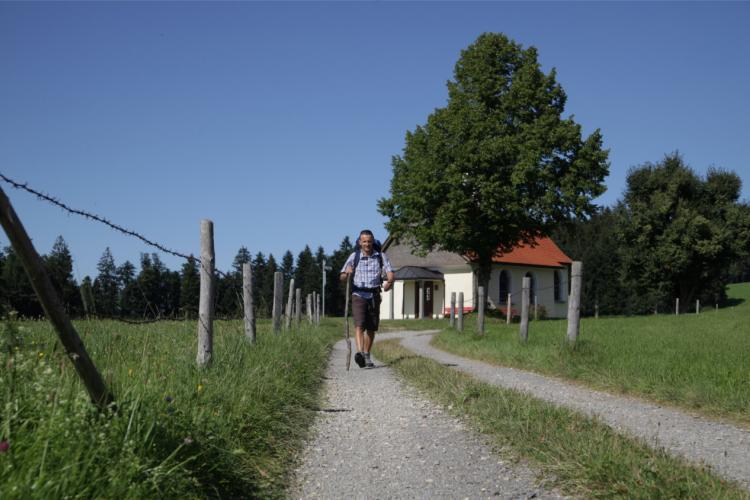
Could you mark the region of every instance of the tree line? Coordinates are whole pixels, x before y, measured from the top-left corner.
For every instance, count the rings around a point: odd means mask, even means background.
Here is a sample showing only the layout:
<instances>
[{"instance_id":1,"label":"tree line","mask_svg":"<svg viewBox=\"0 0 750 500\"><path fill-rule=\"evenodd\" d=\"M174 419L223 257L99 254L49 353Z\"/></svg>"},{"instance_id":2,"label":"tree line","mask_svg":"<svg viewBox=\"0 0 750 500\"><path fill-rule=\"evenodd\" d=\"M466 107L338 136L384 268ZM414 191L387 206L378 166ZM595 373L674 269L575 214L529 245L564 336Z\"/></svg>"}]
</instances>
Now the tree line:
<instances>
[{"instance_id":1,"label":"tree line","mask_svg":"<svg viewBox=\"0 0 750 500\"><path fill-rule=\"evenodd\" d=\"M179 271L171 270L163 263L158 253L141 253L139 268L127 260L118 265L110 249L105 249L97 265L96 277L85 276L78 284L73 274L73 258L63 237L59 236L48 254L43 256L44 263L59 296L72 317L88 317L138 319L173 319L196 318L198 314L200 280L199 261L191 258L182 265ZM242 265L249 262L253 271L253 288L257 317L270 317L273 300L274 272L282 271L286 284L293 278L303 297L314 291L320 293L322 285L322 273L326 271L325 314L343 315L344 295L337 274L354 248L348 236L341 241L338 249L329 255L320 246L314 254L308 245L295 258L291 251L286 251L279 262L271 253L267 257L260 251L253 257L246 247L241 247L235 256L230 272L216 275L216 316L222 318L242 318ZM15 311L22 317L32 318L41 317L44 313L18 257L10 246L0 251L0 308L2 313ZM284 289L285 299L288 294L288 284ZM324 260L330 270L324 270Z\"/></svg>"},{"instance_id":2,"label":"tree line","mask_svg":"<svg viewBox=\"0 0 750 500\"><path fill-rule=\"evenodd\" d=\"M599 208L591 217L575 219L558 227L552 237L569 256L584 263L584 275L582 295L582 313L592 315L597 304L601 314L643 314L657 312L674 312L675 299L679 298L682 311L694 310L696 299L706 306L726 302L726 285L731 282L750 281L750 204L740 201L741 181L736 173L712 168L702 178L692 170L678 153L672 153L656 164L648 163L631 169L628 174L626 189L621 199L612 207Z\"/></svg>"}]
</instances>

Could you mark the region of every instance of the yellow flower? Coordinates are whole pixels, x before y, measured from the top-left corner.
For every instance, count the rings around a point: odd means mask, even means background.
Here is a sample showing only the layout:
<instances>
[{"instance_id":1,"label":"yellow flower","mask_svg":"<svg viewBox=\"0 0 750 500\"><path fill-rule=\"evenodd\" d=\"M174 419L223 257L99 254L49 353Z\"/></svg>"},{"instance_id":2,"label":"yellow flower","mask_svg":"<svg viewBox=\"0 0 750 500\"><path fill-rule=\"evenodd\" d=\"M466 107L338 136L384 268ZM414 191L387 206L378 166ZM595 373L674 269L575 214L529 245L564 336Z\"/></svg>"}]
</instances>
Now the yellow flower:
<instances>
[{"instance_id":1,"label":"yellow flower","mask_svg":"<svg viewBox=\"0 0 750 500\"><path fill-rule=\"evenodd\" d=\"M133 369L131 368L129 369L128 370L128 375L131 376L133 375Z\"/></svg>"},{"instance_id":2,"label":"yellow flower","mask_svg":"<svg viewBox=\"0 0 750 500\"><path fill-rule=\"evenodd\" d=\"M197 387L197 391L200 392L203 390L203 386L202 384L198 384Z\"/></svg>"},{"instance_id":3,"label":"yellow flower","mask_svg":"<svg viewBox=\"0 0 750 500\"><path fill-rule=\"evenodd\" d=\"M44 357L44 352L40 352L39 351L38 356L40 359Z\"/></svg>"}]
</instances>

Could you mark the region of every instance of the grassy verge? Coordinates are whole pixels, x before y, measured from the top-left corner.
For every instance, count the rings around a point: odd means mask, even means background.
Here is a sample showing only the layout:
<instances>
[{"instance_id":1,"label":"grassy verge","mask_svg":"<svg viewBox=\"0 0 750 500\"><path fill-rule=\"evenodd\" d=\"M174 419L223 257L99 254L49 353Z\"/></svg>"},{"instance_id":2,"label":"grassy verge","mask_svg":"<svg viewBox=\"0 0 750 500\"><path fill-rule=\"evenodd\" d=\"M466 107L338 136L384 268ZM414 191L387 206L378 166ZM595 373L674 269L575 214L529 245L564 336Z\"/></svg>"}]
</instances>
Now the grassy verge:
<instances>
[{"instance_id":1,"label":"grassy verge","mask_svg":"<svg viewBox=\"0 0 750 500\"><path fill-rule=\"evenodd\" d=\"M5 323L0 354L0 446L0 498L160 498L283 497L289 468L315 415L323 372L330 346L341 335L340 323L326 321L320 329L272 335L269 322L259 322L257 345L251 346L244 341L241 322L216 322L213 366L203 370L195 368L196 322L163 322L140 326L104 321L83 321L75 324L96 364L116 396L120 413L107 416L94 411L68 360L63 355L47 322Z\"/></svg>"},{"instance_id":2,"label":"grassy verge","mask_svg":"<svg viewBox=\"0 0 750 500\"><path fill-rule=\"evenodd\" d=\"M567 324L565 320L530 322L528 343L524 345L518 341L518 324L507 325L497 320L488 320L485 337L478 337L467 327L465 335L446 329L434 341L435 346L459 355L508 366L513 366L582 382L594 387L617 393L628 393L697 411L707 415L725 417L746 426L750 425L750 365L746 361L750 346L750 284L731 285L729 291L737 306L720 310L681 316L667 315L634 317L588 318L582 320L579 341L575 349L571 350L564 345Z\"/></svg>"},{"instance_id":3,"label":"grassy verge","mask_svg":"<svg viewBox=\"0 0 750 500\"><path fill-rule=\"evenodd\" d=\"M399 345L396 340L376 343L376 355L391 366L400 376L457 415L466 416L477 430L491 437L492 441L512 457L526 459L540 466L552 483L568 493L590 497L667 498L750 498L747 492L701 469L689 465L662 452L652 450L643 443L619 435L601 422L538 400L519 392L499 388L480 382L428 359L416 356Z\"/></svg>"}]
</instances>

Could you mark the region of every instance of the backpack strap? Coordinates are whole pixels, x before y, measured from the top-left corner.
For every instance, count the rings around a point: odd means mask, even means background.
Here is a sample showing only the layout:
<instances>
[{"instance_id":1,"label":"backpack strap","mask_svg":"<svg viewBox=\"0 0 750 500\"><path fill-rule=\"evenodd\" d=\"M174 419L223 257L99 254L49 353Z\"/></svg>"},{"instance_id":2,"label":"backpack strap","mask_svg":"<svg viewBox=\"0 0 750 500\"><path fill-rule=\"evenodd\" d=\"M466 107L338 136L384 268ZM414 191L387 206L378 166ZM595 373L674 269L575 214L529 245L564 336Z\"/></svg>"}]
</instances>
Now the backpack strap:
<instances>
[{"instance_id":1,"label":"backpack strap","mask_svg":"<svg viewBox=\"0 0 750 500\"><path fill-rule=\"evenodd\" d=\"M361 252L360 248L356 248L354 255L354 259L352 268L353 270L353 274L356 273L356 270L361 258ZM377 250L378 254L378 259L380 267L380 271L379 276L381 284L382 285L383 260L382 251Z\"/></svg>"}]
</instances>

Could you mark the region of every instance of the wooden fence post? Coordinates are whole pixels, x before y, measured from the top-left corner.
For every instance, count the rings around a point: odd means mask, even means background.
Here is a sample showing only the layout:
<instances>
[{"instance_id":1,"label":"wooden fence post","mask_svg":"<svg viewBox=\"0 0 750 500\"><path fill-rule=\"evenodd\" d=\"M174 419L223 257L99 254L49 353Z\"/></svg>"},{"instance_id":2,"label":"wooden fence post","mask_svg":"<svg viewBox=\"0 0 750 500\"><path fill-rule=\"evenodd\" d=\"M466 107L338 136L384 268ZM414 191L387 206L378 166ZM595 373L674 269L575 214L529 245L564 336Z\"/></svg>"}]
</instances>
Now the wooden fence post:
<instances>
[{"instance_id":1,"label":"wooden fence post","mask_svg":"<svg viewBox=\"0 0 750 500\"><path fill-rule=\"evenodd\" d=\"M599 302L595 303L595 319L598 319L599 317L599 307L598 303Z\"/></svg>"},{"instance_id":2,"label":"wooden fence post","mask_svg":"<svg viewBox=\"0 0 750 500\"><path fill-rule=\"evenodd\" d=\"M530 288L530 277L523 277L522 284L521 307L520 330L519 328L520 340L525 343L528 339L528 326L529 310Z\"/></svg>"},{"instance_id":3,"label":"wooden fence post","mask_svg":"<svg viewBox=\"0 0 750 500\"><path fill-rule=\"evenodd\" d=\"M307 294L306 301L306 312L310 326L313 322L312 317L312 294Z\"/></svg>"},{"instance_id":4,"label":"wooden fence post","mask_svg":"<svg viewBox=\"0 0 750 500\"><path fill-rule=\"evenodd\" d=\"M478 302L479 300L478 309L478 332L480 335L484 335L485 296L485 288L481 285L478 289Z\"/></svg>"},{"instance_id":5,"label":"wooden fence post","mask_svg":"<svg viewBox=\"0 0 750 500\"><path fill-rule=\"evenodd\" d=\"M464 296L463 292L459 292L458 299L459 303L458 310L458 331L463 333L463 323L464 301Z\"/></svg>"},{"instance_id":6,"label":"wooden fence post","mask_svg":"<svg viewBox=\"0 0 750 500\"><path fill-rule=\"evenodd\" d=\"M302 311L301 302L301 289L297 288L295 291L295 316L296 328L299 329L301 321L301 309Z\"/></svg>"},{"instance_id":7,"label":"wooden fence post","mask_svg":"<svg viewBox=\"0 0 750 500\"><path fill-rule=\"evenodd\" d=\"M582 283L582 262L578 261L573 261L571 269L571 291L568 306L568 317L567 340L570 345L575 344L579 332L580 318L580 302Z\"/></svg>"},{"instance_id":8,"label":"wooden fence post","mask_svg":"<svg viewBox=\"0 0 750 500\"><path fill-rule=\"evenodd\" d=\"M676 298L675 305L675 315L679 315L679 298Z\"/></svg>"},{"instance_id":9,"label":"wooden fence post","mask_svg":"<svg viewBox=\"0 0 750 500\"><path fill-rule=\"evenodd\" d=\"M256 324L254 308L254 300L252 286L252 271L250 263L243 263L243 296L244 314L245 334L248 341L253 344L256 342Z\"/></svg>"},{"instance_id":10,"label":"wooden fence post","mask_svg":"<svg viewBox=\"0 0 750 500\"><path fill-rule=\"evenodd\" d=\"M114 409L114 396L107 388L102 378L88 354L83 343L68 317L47 273L43 263L4 191L0 188L0 222L21 262L47 317L54 327L61 342L79 377L82 381L93 404L102 410L109 407Z\"/></svg>"},{"instance_id":11,"label":"wooden fence post","mask_svg":"<svg viewBox=\"0 0 750 500\"><path fill-rule=\"evenodd\" d=\"M285 322L285 328L290 330L293 312L294 290L295 290L294 283L294 278L290 279L285 315L286 315Z\"/></svg>"},{"instance_id":12,"label":"wooden fence post","mask_svg":"<svg viewBox=\"0 0 750 500\"><path fill-rule=\"evenodd\" d=\"M199 315L198 328L198 349L196 362L199 367L209 366L212 360L213 340L213 324L215 293L214 269L215 263L213 228L213 222L204 218L201 222L201 244L200 277Z\"/></svg>"},{"instance_id":13,"label":"wooden fence post","mask_svg":"<svg viewBox=\"0 0 750 500\"><path fill-rule=\"evenodd\" d=\"M278 271L274 273L274 287L273 306L272 313L274 333L278 335L281 332L282 322L283 294L283 273Z\"/></svg>"},{"instance_id":14,"label":"wooden fence post","mask_svg":"<svg viewBox=\"0 0 750 500\"><path fill-rule=\"evenodd\" d=\"M510 324L511 323L512 315L512 297L511 293L507 294L506 315L506 324Z\"/></svg>"},{"instance_id":15,"label":"wooden fence post","mask_svg":"<svg viewBox=\"0 0 750 500\"><path fill-rule=\"evenodd\" d=\"M321 295L317 293L316 314L316 326L320 326L321 314Z\"/></svg>"},{"instance_id":16,"label":"wooden fence post","mask_svg":"<svg viewBox=\"0 0 750 500\"><path fill-rule=\"evenodd\" d=\"M455 324L456 302L456 292L451 292L450 311L450 328L454 328Z\"/></svg>"},{"instance_id":17,"label":"wooden fence post","mask_svg":"<svg viewBox=\"0 0 750 500\"><path fill-rule=\"evenodd\" d=\"M700 312L700 299L696 300L696 314L699 314Z\"/></svg>"}]
</instances>

